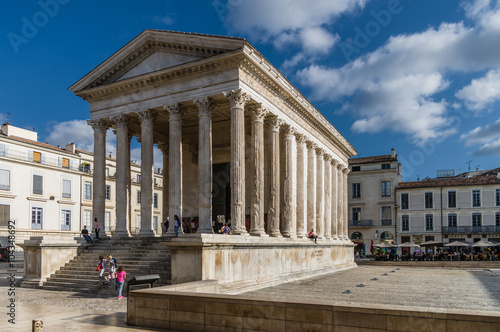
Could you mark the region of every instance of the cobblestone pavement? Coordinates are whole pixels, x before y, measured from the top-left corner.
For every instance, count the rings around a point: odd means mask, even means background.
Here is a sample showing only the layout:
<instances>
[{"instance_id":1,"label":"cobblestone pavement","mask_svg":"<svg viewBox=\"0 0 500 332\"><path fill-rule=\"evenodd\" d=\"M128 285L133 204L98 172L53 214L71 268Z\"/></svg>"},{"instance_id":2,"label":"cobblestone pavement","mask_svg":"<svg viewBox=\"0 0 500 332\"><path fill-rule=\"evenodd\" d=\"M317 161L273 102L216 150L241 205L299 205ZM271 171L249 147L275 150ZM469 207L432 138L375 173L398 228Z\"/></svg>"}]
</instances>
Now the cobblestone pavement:
<instances>
[{"instance_id":1,"label":"cobblestone pavement","mask_svg":"<svg viewBox=\"0 0 500 332\"><path fill-rule=\"evenodd\" d=\"M500 272L496 270L476 269L457 269L372 266L360 266L356 268L336 273L266 288L240 295L273 299L280 299L292 301L323 301L334 302L388 304L406 306L430 307L441 308L490 311L500 311Z\"/></svg>"}]
</instances>

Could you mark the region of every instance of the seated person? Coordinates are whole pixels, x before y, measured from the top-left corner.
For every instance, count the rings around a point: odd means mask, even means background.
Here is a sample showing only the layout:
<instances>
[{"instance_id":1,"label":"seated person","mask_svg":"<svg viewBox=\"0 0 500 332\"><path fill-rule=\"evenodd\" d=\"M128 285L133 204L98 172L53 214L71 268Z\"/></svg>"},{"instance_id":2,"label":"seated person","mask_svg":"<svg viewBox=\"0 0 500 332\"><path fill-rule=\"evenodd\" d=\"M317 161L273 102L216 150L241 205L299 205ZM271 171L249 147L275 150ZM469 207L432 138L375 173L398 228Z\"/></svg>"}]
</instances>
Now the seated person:
<instances>
[{"instance_id":1,"label":"seated person","mask_svg":"<svg viewBox=\"0 0 500 332\"><path fill-rule=\"evenodd\" d=\"M307 235L308 238L313 239L314 239L315 243L317 243L317 237L314 233L314 231L312 228L309 233Z\"/></svg>"},{"instance_id":2,"label":"seated person","mask_svg":"<svg viewBox=\"0 0 500 332\"><path fill-rule=\"evenodd\" d=\"M219 232L223 234L228 235L230 231L230 229L229 227L226 223L220 230Z\"/></svg>"},{"instance_id":3,"label":"seated person","mask_svg":"<svg viewBox=\"0 0 500 332\"><path fill-rule=\"evenodd\" d=\"M88 226L84 226L84 227L81 232L81 235L85 238L88 243L93 243L93 241L89 235L89 233L86 227Z\"/></svg>"}]
</instances>

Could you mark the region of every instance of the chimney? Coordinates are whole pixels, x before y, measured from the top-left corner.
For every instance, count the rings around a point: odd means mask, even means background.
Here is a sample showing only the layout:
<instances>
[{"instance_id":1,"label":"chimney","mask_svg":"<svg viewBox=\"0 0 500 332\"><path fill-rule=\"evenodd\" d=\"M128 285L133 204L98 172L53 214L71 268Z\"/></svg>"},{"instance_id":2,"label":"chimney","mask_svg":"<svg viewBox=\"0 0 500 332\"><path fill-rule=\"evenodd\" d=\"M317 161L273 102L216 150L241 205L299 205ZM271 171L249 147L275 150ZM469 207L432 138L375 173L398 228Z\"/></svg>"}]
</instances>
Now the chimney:
<instances>
[{"instance_id":1,"label":"chimney","mask_svg":"<svg viewBox=\"0 0 500 332\"><path fill-rule=\"evenodd\" d=\"M74 153L76 152L76 147L74 143L72 142L70 143L65 146L65 150L69 152Z\"/></svg>"},{"instance_id":2,"label":"chimney","mask_svg":"<svg viewBox=\"0 0 500 332\"><path fill-rule=\"evenodd\" d=\"M391 159L395 159L396 157L395 149L393 147L391 150Z\"/></svg>"},{"instance_id":3,"label":"chimney","mask_svg":"<svg viewBox=\"0 0 500 332\"><path fill-rule=\"evenodd\" d=\"M109 153L109 158L113 158L112 152Z\"/></svg>"}]
</instances>

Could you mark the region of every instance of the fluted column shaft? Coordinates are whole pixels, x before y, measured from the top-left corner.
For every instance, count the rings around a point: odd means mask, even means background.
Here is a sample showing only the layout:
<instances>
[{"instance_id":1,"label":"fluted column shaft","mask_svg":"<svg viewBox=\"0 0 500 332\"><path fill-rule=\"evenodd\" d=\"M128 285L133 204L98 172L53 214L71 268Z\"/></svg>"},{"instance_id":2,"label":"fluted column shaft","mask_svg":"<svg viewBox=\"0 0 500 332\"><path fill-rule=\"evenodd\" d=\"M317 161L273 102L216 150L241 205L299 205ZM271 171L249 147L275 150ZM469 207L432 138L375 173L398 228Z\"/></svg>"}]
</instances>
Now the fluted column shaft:
<instances>
[{"instance_id":1,"label":"fluted column shaft","mask_svg":"<svg viewBox=\"0 0 500 332\"><path fill-rule=\"evenodd\" d=\"M331 165L331 216L332 238L337 241L338 237L338 231L337 210L338 203L337 194L337 162L332 160Z\"/></svg>"},{"instance_id":2,"label":"fluted column shaft","mask_svg":"<svg viewBox=\"0 0 500 332\"><path fill-rule=\"evenodd\" d=\"M214 105L210 98L206 97L193 102L198 106L199 114L199 140L198 163L199 187L199 224L198 233L213 233L213 230L211 226L212 216L212 118L212 112Z\"/></svg>"},{"instance_id":3,"label":"fluted column shaft","mask_svg":"<svg viewBox=\"0 0 500 332\"><path fill-rule=\"evenodd\" d=\"M264 226L264 118L266 112L261 105L256 105L251 108L252 123L251 126L251 154L252 164L250 177L251 179L251 223L250 234L254 236L261 236L265 235Z\"/></svg>"},{"instance_id":4,"label":"fluted column shaft","mask_svg":"<svg viewBox=\"0 0 500 332\"><path fill-rule=\"evenodd\" d=\"M170 225L167 234L170 236L175 234L174 228L175 224L174 215L178 216L180 225L179 229L179 233L182 233L182 193L183 189L182 182L182 125L180 105L178 103L170 105L164 107L169 113L169 163L168 176L169 198L169 205L168 212Z\"/></svg>"},{"instance_id":5,"label":"fluted column shaft","mask_svg":"<svg viewBox=\"0 0 500 332\"><path fill-rule=\"evenodd\" d=\"M282 234L285 237L296 238L296 213L297 197L296 178L297 174L296 169L296 148L294 131L291 127L285 130L284 143L285 152L284 150L285 162L284 187L283 200L284 198L283 207Z\"/></svg>"},{"instance_id":6,"label":"fluted column shaft","mask_svg":"<svg viewBox=\"0 0 500 332\"><path fill-rule=\"evenodd\" d=\"M343 239L343 184L343 179L342 168L343 166L339 164L338 166L337 164L337 203L337 229L338 239L341 240Z\"/></svg>"},{"instance_id":7,"label":"fluted column shaft","mask_svg":"<svg viewBox=\"0 0 500 332\"><path fill-rule=\"evenodd\" d=\"M268 232L270 236L277 237L281 236L280 227L280 136L279 134L281 122L277 117L271 117L268 122L270 128L269 135L270 155L269 179L270 191L268 209Z\"/></svg>"},{"instance_id":8,"label":"fluted column shaft","mask_svg":"<svg viewBox=\"0 0 500 332\"><path fill-rule=\"evenodd\" d=\"M331 239L331 171L330 156L325 155L324 162L324 221L324 237L327 239Z\"/></svg>"},{"instance_id":9,"label":"fluted column shaft","mask_svg":"<svg viewBox=\"0 0 500 332\"><path fill-rule=\"evenodd\" d=\"M348 167L344 167L346 168L343 168L343 230L344 240L349 240L348 229L348 185L347 176L349 171Z\"/></svg>"},{"instance_id":10,"label":"fluted column shaft","mask_svg":"<svg viewBox=\"0 0 500 332\"><path fill-rule=\"evenodd\" d=\"M316 148L315 144L311 142L307 142L308 156L308 170L307 174L308 178L307 199L307 231L314 230L316 233L316 185L317 181L316 176L317 172L316 161Z\"/></svg>"},{"instance_id":11,"label":"fluted column shaft","mask_svg":"<svg viewBox=\"0 0 500 332\"><path fill-rule=\"evenodd\" d=\"M160 222L163 222L169 217L169 229L173 229L173 224L170 218L168 214L169 210L169 184L168 186L169 181L168 177L169 171L169 151L168 144L158 144L158 148L161 150L163 158L163 175L162 198L162 214L163 220ZM162 235L166 235L168 230Z\"/></svg>"},{"instance_id":12,"label":"fluted column shaft","mask_svg":"<svg viewBox=\"0 0 500 332\"><path fill-rule=\"evenodd\" d=\"M233 234L237 234L242 235L247 233L245 225L245 147L244 124L244 107L249 98L246 94L239 89L223 94L229 99L231 107L231 158L230 171L231 193L231 225Z\"/></svg>"},{"instance_id":13,"label":"fluted column shaft","mask_svg":"<svg viewBox=\"0 0 500 332\"><path fill-rule=\"evenodd\" d=\"M308 190L307 185L307 151L306 140L304 136L300 134L296 135L297 141L297 231L297 237L302 238L306 237L308 231L307 228L307 194Z\"/></svg>"},{"instance_id":14,"label":"fluted column shaft","mask_svg":"<svg viewBox=\"0 0 500 332\"><path fill-rule=\"evenodd\" d=\"M130 236L127 223L127 216L128 210L127 206L128 202L128 184L130 176L129 169L130 162L129 155L129 148L128 117L124 115L120 115L112 119L116 125L116 193L115 197L116 201L116 224L115 235L121 237L126 237Z\"/></svg>"},{"instance_id":15,"label":"fluted column shaft","mask_svg":"<svg viewBox=\"0 0 500 332\"><path fill-rule=\"evenodd\" d=\"M154 143L153 134L153 125L155 117L155 112L151 110L146 110L138 113L141 124L141 179L140 183L141 191L141 223L138 235L143 236L154 236L152 221L153 207L153 147Z\"/></svg>"},{"instance_id":16,"label":"fluted column shaft","mask_svg":"<svg viewBox=\"0 0 500 332\"><path fill-rule=\"evenodd\" d=\"M101 119L99 120L89 120L88 123L94 130L94 157L93 180L93 195L92 199L93 205L93 216L98 219L99 223L100 223L101 235L105 235L105 190L106 181L105 172L106 150L106 132L109 127L109 123L106 121Z\"/></svg>"},{"instance_id":17,"label":"fluted column shaft","mask_svg":"<svg viewBox=\"0 0 500 332\"><path fill-rule=\"evenodd\" d=\"M317 234L318 238L324 238L324 177L324 158L323 151L319 148L316 150L317 154L317 178L316 191L317 189L316 196L316 220Z\"/></svg>"}]
</instances>

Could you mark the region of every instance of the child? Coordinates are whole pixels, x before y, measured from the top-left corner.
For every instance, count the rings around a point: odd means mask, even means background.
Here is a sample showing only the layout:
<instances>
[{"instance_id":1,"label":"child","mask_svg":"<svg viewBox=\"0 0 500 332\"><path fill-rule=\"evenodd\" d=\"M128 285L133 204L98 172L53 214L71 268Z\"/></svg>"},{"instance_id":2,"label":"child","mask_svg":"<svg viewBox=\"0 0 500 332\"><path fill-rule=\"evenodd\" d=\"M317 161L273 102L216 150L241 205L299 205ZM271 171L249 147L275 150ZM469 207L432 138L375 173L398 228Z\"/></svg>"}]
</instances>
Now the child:
<instances>
[{"instance_id":1,"label":"child","mask_svg":"<svg viewBox=\"0 0 500 332\"><path fill-rule=\"evenodd\" d=\"M117 299L119 300L123 298L122 293L122 291L125 279L126 279L126 273L124 270L123 266L120 266L116 274L116 280L115 289L118 289L118 295Z\"/></svg>"},{"instance_id":2,"label":"child","mask_svg":"<svg viewBox=\"0 0 500 332\"><path fill-rule=\"evenodd\" d=\"M97 269L99 277L99 282L101 286L103 284L103 280L102 280L106 266L107 261L102 257L104 256L99 256L99 262L97 266Z\"/></svg>"},{"instance_id":3,"label":"child","mask_svg":"<svg viewBox=\"0 0 500 332\"><path fill-rule=\"evenodd\" d=\"M112 280L115 280L116 278L116 266L115 264L116 260L112 258L110 260L109 258L109 263L108 276L105 278L107 283Z\"/></svg>"}]
</instances>

